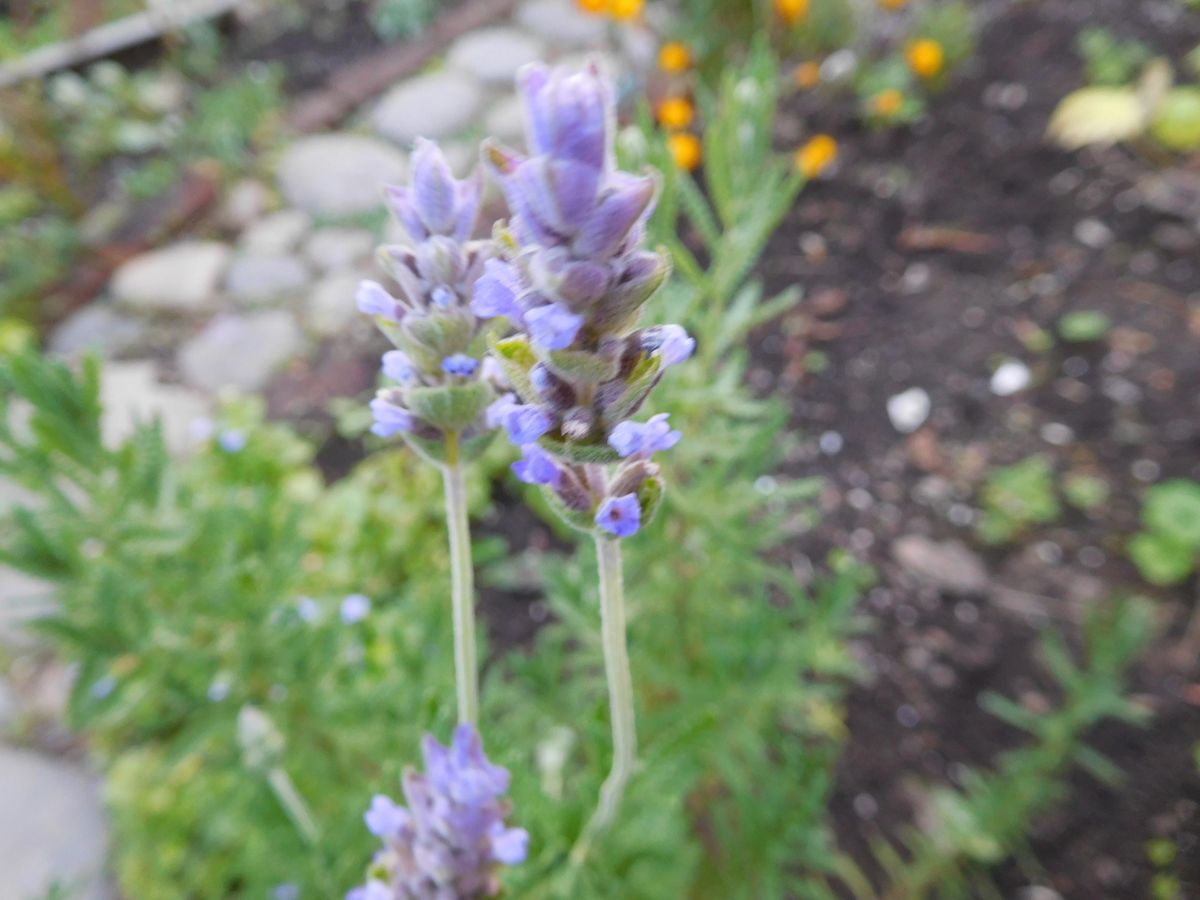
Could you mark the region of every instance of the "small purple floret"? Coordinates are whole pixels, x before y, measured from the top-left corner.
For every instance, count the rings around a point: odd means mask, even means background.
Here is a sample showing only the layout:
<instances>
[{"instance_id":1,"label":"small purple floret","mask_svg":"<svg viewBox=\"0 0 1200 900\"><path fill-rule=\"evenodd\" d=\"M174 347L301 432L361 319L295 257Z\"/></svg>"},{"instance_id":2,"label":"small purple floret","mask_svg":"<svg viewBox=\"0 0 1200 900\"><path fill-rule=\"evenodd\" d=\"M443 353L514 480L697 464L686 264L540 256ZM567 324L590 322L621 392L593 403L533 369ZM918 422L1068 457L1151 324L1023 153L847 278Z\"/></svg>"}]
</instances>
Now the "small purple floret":
<instances>
[{"instance_id":1,"label":"small purple floret","mask_svg":"<svg viewBox=\"0 0 1200 900\"><path fill-rule=\"evenodd\" d=\"M682 437L681 433L670 428L667 414L663 413L654 416L645 423L626 421L620 423L614 428L609 436L608 443L623 457L637 456L643 458L648 458L656 452L667 450L676 445Z\"/></svg>"},{"instance_id":2,"label":"small purple floret","mask_svg":"<svg viewBox=\"0 0 1200 900\"><path fill-rule=\"evenodd\" d=\"M561 481L562 474L552 457L535 444L527 444L522 447L523 458L513 464L512 469L519 479L525 483L543 485L554 487Z\"/></svg>"},{"instance_id":3,"label":"small purple floret","mask_svg":"<svg viewBox=\"0 0 1200 900\"><path fill-rule=\"evenodd\" d=\"M407 433L414 430L416 422L413 416L406 410L383 397L375 397L369 405L374 418L374 425L370 428L371 432L381 437L391 437L401 433Z\"/></svg>"},{"instance_id":4,"label":"small purple floret","mask_svg":"<svg viewBox=\"0 0 1200 900\"><path fill-rule=\"evenodd\" d=\"M443 371L449 374L464 377L472 376L479 366L479 360L465 354L460 353L445 358L442 362Z\"/></svg>"},{"instance_id":5,"label":"small purple floret","mask_svg":"<svg viewBox=\"0 0 1200 900\"><path fill-rule=\"evenodd\" d=\"M547 350L563 350L570 346L584 323L584 317L573 313L562 304L554 303L529 310L525 315L532 341Z\"/></svg>"},{"instance_id":6,"label":"small purple floret","mask_svg":"<svg viewBox=\"0 0 1200 900\"><path fill-rule=\"evenodd\" d=\"M618 538L630 537L639 530L641 522L641 508L636 496L632 493L606 499L596 514L595 522L598 527Z\"/></svg>"},{"instance_id":7,"label":"small purple floret","mask_svg":"<svg viewBox=\"0 0 1200 900\"><path fill-rule=\"evenodd\" d=\"M552 429L553 423L549 415L538 406L513 404L503 410L501 420L512 442L518 445L532 444Z\"/></svg>"}]
</instances>

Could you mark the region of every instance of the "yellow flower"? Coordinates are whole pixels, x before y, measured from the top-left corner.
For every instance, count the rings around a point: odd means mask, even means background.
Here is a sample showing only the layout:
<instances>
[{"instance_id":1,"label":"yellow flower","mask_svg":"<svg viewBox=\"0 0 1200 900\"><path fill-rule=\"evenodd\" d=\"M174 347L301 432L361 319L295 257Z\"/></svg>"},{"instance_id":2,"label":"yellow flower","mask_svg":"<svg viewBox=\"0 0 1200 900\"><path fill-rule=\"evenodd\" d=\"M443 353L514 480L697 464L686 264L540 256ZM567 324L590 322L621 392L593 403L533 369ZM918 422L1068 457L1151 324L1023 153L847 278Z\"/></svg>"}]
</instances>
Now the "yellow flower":
<instances>
[{"instance_id":1,"label":"yellow flower","mask_svg":"<svg viewBox=\"0 0 1200 900\"><path fill-rule=\"evenodd\" d=\"M909 0L878 0L881 6L888 10L895 11L899 10L906 6Z\"/></svg>"},{"instance_id":2,"label":"yellow flower","mask_svg":"<svg viewBox=\"0 0 1200 900\"><path fill-rule=\"evenodd\" d=\"M780 19L787 25L794 25L807 18L810 0L774 0L774 8Z\"/></svg>"},{"instance_id":3,"label":"yellow flower","mask_svg":"<svg viewBox=\"0 0 1200 900\"><path fill-rule=\"evenodd\" d=\"M893 88L885 90L874 97L871 104L874 113L884 118L892 118L899 113L905 101L905 97L902 91Z\"/></svg>"},{"instance_id":4,"label":"yellow flower","mask_svg":"<svg viewBox=\"0 0 1200 900\"><path fill-rule=\"evenodd\" d=\"M815 178L827 169L836 159L838 152L838 144L834 138L826 134L819 134L811 139L794 153L794 161L795 167L808 178Z\"/></svg>"},{"instance_id":5,"label":"yellow flower","mask_svg":"<svg viewBox=\"0 0 1200 900\"><path fill-rule=\"evenodd\" d=\"M911 43L907 50L907 60L910 67L917 75L923 78L931 78L939 74L943 69L945 62L945 51L940 43L931 39L920 39Z\"/></svg>"},{"instance_id":6,"label":"yellow flower","mask_svg":"<svg viewBox=\"0 0 1200 900\"><path fill-rule=\"evenodd\" d=\"M585 12L590 14L599 15L607 13L609 10L611 0L576 0L578 7Z\"/></svg>"},{"instance_id":7,"label":"yellow flower","mask_svg":"<svg viewBox=\"0 0 1200 900\"><path fill-rule=\"evenodd\" d=\"M682 42L674 41L663 44L660 49L658 58L660 69L670 73L676 73L685 71L691 66L692 60L691 53L688 47Z\"/></svg>"},{"instance_id":8,"label":"yellow flower","mask_svg":"<svg viewBox=\"0 0 1200 900\"><path fill-rule=\"evenodd\" d=\"M670 135L668 139L668 146L678 166L687 171L692 171L700 164L703 155L702 144L698 137L689 133L681 132Z\"/></svg>"},{"instance_id":9,"label":"yellow flower","mask_svg":"<svg viewBox=\"0 0 1200 900\"><path fill-rule=\"evenodd\" d=\"M793 77L796 84L799 88L806 90L812 89L819 85L821 76L821 68L820 63L813 61L807 61L797 65L794 70Z\"/></svg>"},{"instance_id":10,"label":"yellow flower","mask_svg":"<svg viewBox=\"0 0 1200 900\"><path fill-rule=\"evenodd\" d=\"M610 14L614 19L623 20L630 20L638 17L641 13L643 9L645 0L609 0L608 5Z\"/></svg>"},{"instance_id":11,"label":"yellow flower","mask_svg":"<svg viewBox=\"0 0 1200 900\"><path fill-rule=\"evenodd\" d=\"M685 129L691 124L694 118L694 107L689 99L682 97L672 97L664 100L658 107L658 120L667 130L677 131Z\"/></svg>"}]
</instances>

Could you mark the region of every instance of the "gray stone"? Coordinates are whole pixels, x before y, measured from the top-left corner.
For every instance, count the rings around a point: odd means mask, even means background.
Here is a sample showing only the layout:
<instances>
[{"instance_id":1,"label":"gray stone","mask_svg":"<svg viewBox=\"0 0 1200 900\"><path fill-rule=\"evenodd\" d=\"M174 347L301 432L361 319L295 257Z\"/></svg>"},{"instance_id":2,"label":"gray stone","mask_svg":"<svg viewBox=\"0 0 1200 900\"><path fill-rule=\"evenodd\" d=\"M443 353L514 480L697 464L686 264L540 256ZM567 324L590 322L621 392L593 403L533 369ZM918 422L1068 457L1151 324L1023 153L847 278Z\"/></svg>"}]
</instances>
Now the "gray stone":
<instances>
[{"instance_id":1,"label":"gray stone","mask_svg":"<svg viewBox=\"0 0 1200 900\"><path fill-rule=\"evenodd\" d=\"M607 29L604 17L584 13L572 0L528 0L517 10L515 21L525 29L553 46L569 49L592 49L604 47L606 41Z\"/></svg>"},{"instance_id":2,"label":"gray stone","mask_svg":"<svg viewBox=\"0 0 1200 900\"><path fill-rule=\"evenodd\" d=\"M402 82L390 90L381 100L372 115L372 122L378 133L405 146L419 136L437 140L449 137L469 127L476 120L484 101L484 94L477 80L462 71L446 70L430 73Z\"/></svg>"},{"instance_id":3,"label":"gray stone","mask_svg":"<svg viewBox=\"0 0 1200 900\"><path fill-rule=\"evenodd\" d=\"M958 593L980 593L987 587L988 579L986 567L980 557L959 541L952 540L939 542L920 535L905 535L892 543L892 554L897 563L912 575L941 589Z\"/></svg>"},{"instance_id":4,"label":"gray stone","mask_svg":"<svg viewBox=\"0 0 1200 900\"><path fill-rule=\"evenodd\" d=\"M236 259L229 269L225 285L226 292L235 299L248 302L256 302L298 293L310 280L309 268L298 258L290 256L247 256Z\"/></svg>"},{"instance_id":5,"label":"gray stone","mask_svg":"<svg viewBox=\"0 0 1200 900\"><path fill-rule=\"evenodd\" d=\"M289 203L317 217L339 218L377 211L381 207L381 185L403 180L407 168L404 156L392 146L372 138L346 133L333 133L302 138L286 149L278 166L277 175L282 192Z\"/></svg>"},{"instance_id":6,"label":"gray stone","mask_svg":"<svg viewBox=\"0 0 1200 900\"><path fill-rule=\"evenodd\" d=\"M495 27L473 31L458 39L449 49L447 59L449 64L473 75L486 84L511 88L517 71L523 64L541 59L544 54L544 47L539 40L523 31L510 27Z\"/></svg>"},{"instance_id":7,"label":"gray stone","mask_svg":"<svg viewBox=\"0 0 1200 900\"><path fill-rule=\"evenodd\" d=\"M207 241L187 241L166 246L137 256L118 267L110 283L110 289L117 301L137 310L156 312L192 312L200 310L215 296L217 287L231 257L231 249L223 243Z\"/></svg>"},{"instance_id":8,"label":"gray stone","mask_svg":"<svg viewBox=\"0 0 1200 900\"><path fill-rule=\"evenodd\" d=\"M106 359L129 350L141 343L146 333L145 324L140 320L120 313L104 302L95 302L73 313L56 326L49 336L48 347L52 353L66 357L76 357L88 352L94 352Z\"/></svg>"},{"instance_id":9,"label":"gray stone","mask_svg":"<svg viewBox=\"0 0 1200 900\"><path fill-rule=\"evenodd\" d=\"M312 218L308 213L297 209L285 209L271 214L249 225L243 233L239 243L239 250L244 253L254 255L277 255L286 254L295 249L311 230L313 225Z\"/></svg>"},{"instance_id":10,"label":"gray stone","mask_svg":"<svg viewBox=\"0 0 1200 900\"><path fill-rule=\"evenodd\" d=\"M270 189L260 181L253 179L242 179L232 186L223 201L220 214L221 223L230 228L241 230L264 215L270 206L271 200Z\"/></svg>"},{"instance_id":11,"label":"gray stone","mask_svg":"<svg viewBox=\"0 0 1200 900\"><path fill-rule=\"evenodd\" d=\"M154 363L148 361L112 362L103 368L101 386L101 401L103 409L101 424L103 439L108 446L117 446L133 433L137 424L157 419L161 422L166 442L171 451L182 452L191 446L190 427L195 420L208 414L209 406L206 397L184 387L158 383Z\"/></svg>"},{"instance_id":12,"label":"gray stone","mask_svg":"<svg viewBox=\"0 0 1200 900\"><path fill-rule=\"evenodd\" d=\"M512 94L501 99L491 106L484 120L485 130L489 136L493 136L510 145L523 146L524 122L522 106L516 95Z\"/></svg>"},{"instance_id":13,"label":"gray stone","mask_svg":"<svg viewBox=\"0 0 1200 900\"><path fill-rule=\"evenodd\" d=\"M303 337L292 315L283 311L273 310L242 315L226 314L215 318L203 332L190 340L180 350L177 360L186 382L203 390L216 391L227 387L249 392L260 390L279 367L304 349Z\"/></svg>"},{"instance_id":14,"label":"gray stone","mask_svg":"<svg viewBox=\"0 0 1200 900\"><path fill-rule=\"evenodd\" d=\"M305 257L310 264L322 271L333 271L345 269L370 256L374 248L375 239L371 232L364 229L332 227L316 230L306 241L303 250Z\"/></svg>"},{"instance_id":15,"label":"gray stone","mask_svg":"<svg viewBox=\"0 0 1200 900\"><path fill-rule=\"evenodd\" d=\"M355 303L355 293L361 277L356 273L342 272L327 276L316 285L308 297L306 306L308 322L313 331L321 336L333 336L341 332L360 316Z\"/></svg>"},{"instance_id":16,"label":"gray stone","mask_svg":"<svg viewBox=\"0 0 1200 900\"><path fill-rule=\"evenodd\" d=\"M98 779L78 766L54 760L26 751L0 745L0 795L5 799L0 808L0 869L3 873L3 896L14 900L46 896L53 885L76 888L70 895L75 900L115 900L116 894L104 871L109 840Z\"/></svg>"}]
</instances>

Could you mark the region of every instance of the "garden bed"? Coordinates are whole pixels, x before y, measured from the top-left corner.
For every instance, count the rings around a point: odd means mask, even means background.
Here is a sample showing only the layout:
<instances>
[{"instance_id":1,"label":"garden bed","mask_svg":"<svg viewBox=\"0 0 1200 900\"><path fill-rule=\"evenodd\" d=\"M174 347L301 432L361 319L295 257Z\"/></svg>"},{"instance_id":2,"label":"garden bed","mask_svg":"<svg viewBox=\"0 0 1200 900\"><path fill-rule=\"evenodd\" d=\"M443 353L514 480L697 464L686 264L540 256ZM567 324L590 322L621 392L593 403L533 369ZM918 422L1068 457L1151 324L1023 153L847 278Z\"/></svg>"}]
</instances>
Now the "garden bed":
<instances>
[{"instance_id":1,"label":"garden bed","mask_svg":"<svg viewBox=\"0 0 1200 900\"><path fill-rule=\"evenodd\" d=\"M1122 147L1074 156L1048 148L1042 133L1056 102L1080 82L1072 45L1083 18L1176 52L1200 40L1198 24L1156 24L1123 3L1048 3L1012 6L986 29L973 71L933 105L929 119L910 133L865 133L810 114L806 97L794 100L781 130L830 130L842 141L838 177L808 187L764 256L762 271L773 291L799 282L810 299L790 321L761 335L758 387L794 395L795 425L809 441L790 474L823 476L827 483L824 521L793 552L816 559L821 548L848 546L879 567L883 581L866 602L877 624L861 651L875 677L851 699L836 813L843 847L862 857L868 838L913 818L916 794L909 780L956 781L960 764L980 766L1021 739L977 706L984 689L1016 696L1032 707L1046 703L1032 641L1049 622L1077 622L1082 610L1113 593L1148 592L1125 553L1147 483L1173 477L1200 478L1199 236L1184 218L1156 211L1148 197L1161 173L1147 160ZM1200 700L1192 667L1171 654L1196 594L1192 584L1157 594L1166 630L1137 677L1137 688L1155 717L1147 730L1106 726L1093 741L1126 771L1119 791L1076 777L1070 800L1029 838L1047 881L1066 897L1148 896L1154 869L1146 854L1150 840L1177 841L1184 894L1200 885L1200 796L1191 752L1200 736ZM1072 509L1005 546L982 545L971 522L988 469L1043 454L1059 474L1082 470L1107 482L1110 500L1089 514ZM986 567L986 581L974 585L917 578L897 559L896 540L917 537L916 552L942 552L941 540L962 540ZM914 386L929 392L930 420L911 436L898 435L885 412L888 399ZM1084 310L1102 312L1114 326L1099 340L1071 344L1054 333L1064 314ZM988 378L1005 357L1025 363L1033 384L1013 397L992 394ZM1000 882L1013 889L1037 874L1012 868ZM1030 335L1053 335L1055 346L1033 352ZM956 559L934 556L932 566L948 568Z\"/></svg>"}]
</instances>

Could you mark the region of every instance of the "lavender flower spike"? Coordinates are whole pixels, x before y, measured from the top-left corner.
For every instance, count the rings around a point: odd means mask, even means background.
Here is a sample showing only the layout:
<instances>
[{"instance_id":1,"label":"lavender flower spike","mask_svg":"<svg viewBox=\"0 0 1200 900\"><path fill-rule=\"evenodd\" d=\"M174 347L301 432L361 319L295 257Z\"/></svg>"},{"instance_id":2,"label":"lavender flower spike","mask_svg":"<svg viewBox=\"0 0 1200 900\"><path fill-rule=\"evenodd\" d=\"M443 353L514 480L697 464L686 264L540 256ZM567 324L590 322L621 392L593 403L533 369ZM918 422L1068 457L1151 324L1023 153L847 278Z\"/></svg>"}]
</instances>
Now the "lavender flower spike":
<instances>
[{"instance_id":1,"label":"lavender flower spike","mask_svg":"<svg viewBox=\"0 0 1200 900\"><path fill-rule=\"evenodd\" d=\"M443 471L452 572L451 599L459 721L474 723L478 716L478 668L476 659L473 574L463 465L483 452L495 429L487 413L496 396L495 368L480 365L488 344L484 323L477 314L476 285L496 251L492 240L472 240L479 214L481 185L477 178L456 179L437 144L418 138L413 151L409 183L385 188L385 200L404 234L401 243L380 248L379 259L395 286L390 289L374 282L362 282L355 300L396 348L382 356L382 373L397 384L380 390L370 406L374 421L371 431L382 438L398 436ZM368 884L363 897L378 889Z\"/></svg>"},{"instance_id":2,"label":"lavender flower spike","mask_svg":"<svg viewBox=\"0 0 1200 900\"><path fill-rule=\"evenodd\" d=\"M407 771L403 780L407 808L377 794L364 818L370 831L384 843L371 865L367 883L347 894L347 900L417 900L441 898L467 900L496 896L500 889L498 866L520 864L527 856L529 835L524 829L506 826L509 804L503 799L510 782L509 772L486 759L478 733L468 724L459 725L450 746L444 746L428 734L423 741L426 772Z\"/></svg>"}]
</instances>

